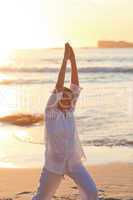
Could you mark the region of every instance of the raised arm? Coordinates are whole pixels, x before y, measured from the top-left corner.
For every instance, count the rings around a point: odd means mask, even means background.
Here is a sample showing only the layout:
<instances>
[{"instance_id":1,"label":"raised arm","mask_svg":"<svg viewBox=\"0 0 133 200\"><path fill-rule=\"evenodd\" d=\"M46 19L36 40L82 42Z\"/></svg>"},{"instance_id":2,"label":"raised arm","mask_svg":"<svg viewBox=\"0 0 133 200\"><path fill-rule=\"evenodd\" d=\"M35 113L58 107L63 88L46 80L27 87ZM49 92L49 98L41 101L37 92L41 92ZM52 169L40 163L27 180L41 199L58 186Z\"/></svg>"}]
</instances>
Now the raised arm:
<instances>
[{"instance_id":1,"label":"raised arm","mask_svg":"<svg viewBox=\"0 0 133 200\"><path fill-rule=\"evenodd\" d=\"M56 84L56 86L55 86L53 91L52 92L52 93L48 99L46 106L45 111L48 111L56 107L58 102L62 97L63 89L64 85L65 73L66 69L67 61L69 57L69 54L68 45L66 42L65 47L64 56L61 67L58 77Z\"/></svg>"},{"instance_id":2,"label":"raised arm","mask_svg":"<svg viewBox=\"0 0 133 200\"><path fill-rule=\"evenodd\" d=\"M63 91L65 76L66 68L68 57L69 59L69 52L68 43L65 44L65 49L64 56L61 67L58 77L56 85L56 88L58 92Z\"/></svg>"},{"instance_id":3,"label":"raised arm","mask_svg":"<svg viewBox=\"0 0 133 200\"><path fill-rule=\"evenodd\" d=\"M79 84L78 71L76 61L75 54L73 49L69 44L69 50L70 54L69 58L71 63L71 80L70 89L71 89L73 93L73 97L72 106L74 110L75 108L75 106L77 101L80 94L80 92L82 89Z\"/></svg>"},{"instance_id":4,"label":"raised arm","mask_svg":"<svg viewBox=\"0 0 133 200\"><path fill-rule=\"evenodd\" d=\"M70 56L71 68L71 83L72 83L79 86L79 82L78 73L76 61L75 54L71 46L69 45L70 52Z\"/></svg>"}]
</instances>

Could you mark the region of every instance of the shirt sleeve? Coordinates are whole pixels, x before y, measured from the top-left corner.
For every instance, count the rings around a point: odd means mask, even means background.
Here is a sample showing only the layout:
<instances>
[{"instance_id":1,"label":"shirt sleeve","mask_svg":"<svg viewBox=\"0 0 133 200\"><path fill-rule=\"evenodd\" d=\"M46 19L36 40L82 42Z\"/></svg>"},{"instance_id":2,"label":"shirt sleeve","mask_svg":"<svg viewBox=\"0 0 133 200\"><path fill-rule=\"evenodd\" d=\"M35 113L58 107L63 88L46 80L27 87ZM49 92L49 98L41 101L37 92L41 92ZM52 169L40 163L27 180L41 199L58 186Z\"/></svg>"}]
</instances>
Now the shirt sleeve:
<instances>
[{"instance_id":1,"label":"shirt sleeve","mask_svg":"<svg viewBox=\"0 0 133 200\"><path fill-rule=\"evenodd\" d=\"M72 107L75 108L75 106L81 91L83 88L78 85L77 85L73 83L70 84L70 89L71 89L73 93L73 98L74 96L73 101Z\"/></svg>"},{"instance_id":2,"label":"shirt sleeve","mask_svg":"<svg viewBox=\"0 0 133 200\"><path fill-rule=\"evenodd\" d=\"M63 95L63 91L60 91L60 92L55 88L52 92L52 93L48 99L46 106L46 110L50 110L56 108L59 100L61 99Z\"/></svg>"}]
</instances>

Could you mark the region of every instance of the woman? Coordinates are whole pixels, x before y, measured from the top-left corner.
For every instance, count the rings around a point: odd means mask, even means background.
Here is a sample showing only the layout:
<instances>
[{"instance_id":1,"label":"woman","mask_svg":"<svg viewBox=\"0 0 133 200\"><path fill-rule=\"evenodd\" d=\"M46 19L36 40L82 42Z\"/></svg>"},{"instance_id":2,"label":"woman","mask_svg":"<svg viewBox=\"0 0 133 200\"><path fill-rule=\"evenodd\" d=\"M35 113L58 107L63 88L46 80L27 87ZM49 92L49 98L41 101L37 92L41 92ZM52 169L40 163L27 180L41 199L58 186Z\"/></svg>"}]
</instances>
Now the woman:
<instances>
[{"instance_id":1,"label":"woman","mask_svg":"<svg viewBox=\"0 0 133 200\"><path fill-rule=\"evenodd\" d=\"M46 127L45 136L46 145L45 156L45 163L41 173L39 186L36 193L31 200L51 200L57 189L64 175L67 175L73 179L77 186L79 190L80 194L82 200L98 200L98 194L95 182L94 181L82 163L82 159L85 159L86 157L80 143L75 123L74 114L75 106L81 90L79 83L78 74L75 56L74 52L71 46L67 42L65 45L65 51L63 60L56 85L48 101L45 111L45 129ZM68 59L71 63L71 81L70 88L64 87L64 83L66 67Z\"/></svg>"}]
</instances>

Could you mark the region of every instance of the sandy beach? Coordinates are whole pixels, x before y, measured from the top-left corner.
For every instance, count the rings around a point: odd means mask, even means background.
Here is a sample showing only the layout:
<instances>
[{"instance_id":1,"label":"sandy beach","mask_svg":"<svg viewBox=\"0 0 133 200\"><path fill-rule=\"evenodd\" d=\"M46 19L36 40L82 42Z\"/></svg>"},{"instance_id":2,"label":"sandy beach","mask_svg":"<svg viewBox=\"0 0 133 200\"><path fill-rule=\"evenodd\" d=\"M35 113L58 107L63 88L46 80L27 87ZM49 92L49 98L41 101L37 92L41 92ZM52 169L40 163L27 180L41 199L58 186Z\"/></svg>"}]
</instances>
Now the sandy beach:
<instances>
[{"instance_id":1,"label":"sandy beach","mask_svg":"<svg viewBox=\"0 0 133 200\"><path fill-rule=\"evenodd\" d=\"M102 164L96 165L91 165L87 166L87 168L97 185L99 197L99 199L113 200L129 200L133 199L133 164L131 163L119 163L115 162L115 163ZM1 168L0 171L0 200L13 199L26 200L30 200L32 196L36 190L38 183L39 178L40 176L41 168L27 169L21 169ZM63 179L53 199L57 199L59 200L63 199L70 200L76 200L80 199L78 190L75 184L72 179L65 175L65 179Z\"/></svg>"}]
</instances>

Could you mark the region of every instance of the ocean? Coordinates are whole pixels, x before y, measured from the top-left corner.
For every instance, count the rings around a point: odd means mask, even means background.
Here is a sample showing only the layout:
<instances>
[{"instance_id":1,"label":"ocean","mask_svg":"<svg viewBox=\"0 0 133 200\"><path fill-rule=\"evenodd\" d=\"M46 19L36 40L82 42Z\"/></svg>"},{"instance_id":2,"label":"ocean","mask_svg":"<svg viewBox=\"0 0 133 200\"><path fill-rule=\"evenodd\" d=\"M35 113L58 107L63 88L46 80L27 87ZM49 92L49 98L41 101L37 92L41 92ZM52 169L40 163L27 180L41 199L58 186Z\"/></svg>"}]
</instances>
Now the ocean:
<instances>
[{"instance_id":1,"label":"ocean","mask_svg":"<svg viewBox=\"0 0 133 200\"><path fill-rule=\"evenodd\" d=\"M88 164L96 164L112 162L133 162L133 76L133 49L109 49L87 48L76 48L75 50L79 75L80 83L82 90L76 106L75 114L76 122L78 129L80 140L86 155ZM52 49L41 49L15 50L11 52L5 60L0 56L0 167L26 168L29 167L39 167L43 165L45 158L44 154L45 148L44 142L45 120L44 111L46 103L51 92L55 85L63 56L63 49L58 48ZM69 87L71 74L70 62L68 62L67 70L66 74L65 85Z\"/></svg>"}]
</instances>

